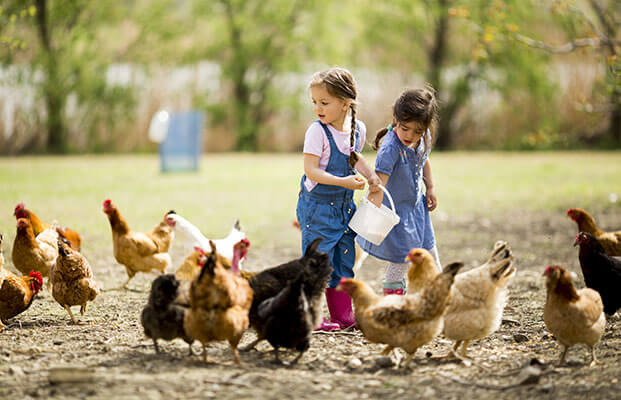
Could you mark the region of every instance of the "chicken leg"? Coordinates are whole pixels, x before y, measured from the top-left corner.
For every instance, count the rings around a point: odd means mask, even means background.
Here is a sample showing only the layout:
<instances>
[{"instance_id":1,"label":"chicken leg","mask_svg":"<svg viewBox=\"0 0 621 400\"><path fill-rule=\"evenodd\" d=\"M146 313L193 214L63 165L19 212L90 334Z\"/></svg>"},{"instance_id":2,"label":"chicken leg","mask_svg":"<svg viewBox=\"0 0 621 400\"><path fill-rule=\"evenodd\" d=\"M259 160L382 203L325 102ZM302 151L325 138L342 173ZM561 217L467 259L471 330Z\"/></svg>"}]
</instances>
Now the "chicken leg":
<instances>
[{"instance_id":1,"label":"chicken leg","mask_svg":"<svg viewBox=\"0 0 621 400\"><path fill-rule=\"evenodd\" d=\"M74 324L79 324L79 323L75 318L71 310L69 305L65 304L64 307L67 311L69 314L71 319Z\"/></svg>"}]
</instances>

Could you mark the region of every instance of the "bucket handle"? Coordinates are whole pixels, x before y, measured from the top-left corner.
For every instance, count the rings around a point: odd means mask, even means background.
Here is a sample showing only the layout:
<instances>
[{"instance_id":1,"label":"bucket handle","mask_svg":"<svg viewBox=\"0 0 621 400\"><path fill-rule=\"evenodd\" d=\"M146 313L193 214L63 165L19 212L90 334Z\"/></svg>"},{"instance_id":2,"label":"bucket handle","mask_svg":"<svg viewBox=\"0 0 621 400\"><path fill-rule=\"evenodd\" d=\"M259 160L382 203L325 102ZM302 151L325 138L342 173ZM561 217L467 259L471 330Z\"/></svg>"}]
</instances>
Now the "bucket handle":
<instances>
[{"instance_id":1,"label":"bucket handle","mask_svg":"<svg viewBox=\"0 0 621 400\"><path fill-rule=\"evenodd\" d=\"M389 201L392 209L392 211L396 213L394 203L392 198L389 192L383 185L379 184L378 183L378 187L383 190ZM366 194L365 193L365 198L368 198L368 192L369 194L368 190Z\"/></svg>"}]
</instances>

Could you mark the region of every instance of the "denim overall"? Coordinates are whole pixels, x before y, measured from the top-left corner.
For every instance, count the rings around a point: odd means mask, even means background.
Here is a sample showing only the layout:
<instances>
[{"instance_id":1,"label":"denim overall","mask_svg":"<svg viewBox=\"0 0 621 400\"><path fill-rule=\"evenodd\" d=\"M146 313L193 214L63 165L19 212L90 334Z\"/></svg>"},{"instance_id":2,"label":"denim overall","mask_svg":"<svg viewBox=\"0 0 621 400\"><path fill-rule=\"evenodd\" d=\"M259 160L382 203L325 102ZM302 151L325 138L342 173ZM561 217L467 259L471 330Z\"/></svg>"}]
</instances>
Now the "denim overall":
<instances>
[{"instance_id":1,"label":"denim overall","mask_svg":"<svg viewBox=\"0 0 621 400\"><path fill-rule=\"evenodd\" d=\"M309 193L304 184L306 177L304 174L300 182L301 187L296 212L302 235L302 252L314 240L319 237L323 238L317 249L330 255L331 266L334 270L328 285L331 289L336 287L342 277L354 277L353 268L355 260L355 245L354 241L356 234L347 226L356 209L353 199L353 190L338 186L318 183ZM332 135L327 126L318 121L320 123L330 143L330 156L326 172L339 177L353 175L357 172L348 164L349 156L342 153L337 146ZM356 126L354 148L358 147L359 130Z\"/></svg>"}]
</instances>

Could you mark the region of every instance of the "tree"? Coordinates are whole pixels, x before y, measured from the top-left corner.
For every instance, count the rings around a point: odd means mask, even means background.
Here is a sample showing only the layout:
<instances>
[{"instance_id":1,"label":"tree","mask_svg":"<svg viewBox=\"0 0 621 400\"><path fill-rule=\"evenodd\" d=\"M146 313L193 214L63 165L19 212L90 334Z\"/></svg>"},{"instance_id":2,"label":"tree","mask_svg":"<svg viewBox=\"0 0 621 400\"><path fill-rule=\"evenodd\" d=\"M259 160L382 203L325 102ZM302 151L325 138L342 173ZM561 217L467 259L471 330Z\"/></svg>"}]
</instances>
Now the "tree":
<instances>
[{"instance_id":1,"label":"tree","mask_svg":"<svg viewBox=\"0 0 621 400\"><path fill-rule=\"evenodd\" d=\"M621 9L618 2L614 0L590 0L581 3L581 7L576 6L570 1L555 1L551 1L550 11L557 16L556 22L566 36L566 43L553 45L518 32L510 32L511 37L518 42L531 48L538 49L550 54L565 54L574 52L581 49L591 49L594 55L607 67L604 90L608 95L608 101L596 108L600 110L605 110L609 120L605 132L596 133L595 136L605 138L615 146L621 146L621 62L619 55L621 40L618 36L618 24Z\"/></svg>"},{"instance_id":2,"label":"tree","mask_svg":"<svg viewBox=\"0 0 621 400\"><path fill-rule=\"evenodd\" d=\"M17 24L14 35L25 44L0 53L0 59L5 66L10 63L19 66L21 80L37 88L42 100L44 111L38 114L45 126L44 150L60 154L72 149L66 111L67 100L71 96L75 96L78 111L79 126L77 130L90 136L81 142L91 143L100 140L101 120L105 119L112 124L116 119L114 114L124 111L133 104L130 88L122 88L109 84L106 80L106 70L111 61L111 53L104 40L105 29L115 22L123 11L121 7L102 2L92 2L85 0L33 0L29 1L7 0L4 8L16 14L26 10L34 17L21 19ZM34 113L41 111L35 108Z\"/></svg>"},{"instance_id":3,"label":"tree","mask_svg":"<svg viewBox=\"0 0 621 400\"><path fill-rule=\"evenodd\" d=\"M437 91L441 103L440 116L436 146L440 149L454 148L456 144L456 134L460 133L476 120L476 110L472 110L473 117L464 117L463 112L472 101L474 86L483 86L500 93L507 99L512 97L512 93L529 90L534 98L542 99L550 95L550 87L543 72L544 57L515 51L494 28L500 18L503 24L510 24L510 19L524 17L524 11L519 0L503 2L495 0L424 0L418 1L397 0L380 4L371 1L363 13L363 18L366 22L364 40L371 44L372 55L391 67L411 72L420 72ZM385 52L386 47L393 51Z\"/></svg>"},{"instance_id":4,"label":"tree","mask_svg":"<svg viewBox=\"0 0 621 400\"><path fill-rule=\"evenodd\" d=\"M285 88L278 88L275 81L280 74L292 72L299 69L302 63L312 52L313 33L310 31L312 11L318 1L262 0L220 0L213 2L197 1L195 11L205 18L196 24L211 26L207 29L211 34L203 52L194 51L193 56L197 59L204 58L214 60L220 64L222 76L231 86L231 95L229 101L228 118L235 128L237 137L236 148L240 150L257 150L262 126L268 121L278 107L286 103L287 97Z\"/></svg>"}]
</instances>

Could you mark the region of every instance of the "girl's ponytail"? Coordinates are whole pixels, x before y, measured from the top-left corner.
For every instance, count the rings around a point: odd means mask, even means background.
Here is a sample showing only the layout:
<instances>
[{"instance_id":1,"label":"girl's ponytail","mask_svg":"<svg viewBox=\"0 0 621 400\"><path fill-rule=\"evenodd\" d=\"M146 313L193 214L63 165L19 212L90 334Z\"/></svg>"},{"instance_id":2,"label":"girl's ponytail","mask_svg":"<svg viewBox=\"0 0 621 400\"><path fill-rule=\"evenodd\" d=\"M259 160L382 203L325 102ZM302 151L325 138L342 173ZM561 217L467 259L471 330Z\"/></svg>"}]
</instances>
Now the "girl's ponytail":
<instances>
[{"instance_id":1,"label":"girl's ponytail","mask_svg":"<svg viewBox=\"0 0 621 400\"><path fill-rule=\"evenodd\" d=\"M354 102L350 103L351 115L351 120L350 143L350 148L351 150L349 158L349 165L353 168L359 159L359 155L356 151L355 144L355 139L356 117L356 106Z\"/></svg>"},{"instance_id":2,"label":"girl's ponytail","mask_svg":"<svg viewBox=\"0 0 621 400\"><path fill-rule=\"evenodd\" d=\"M372 147L373 150L378 150L381 141L384 136L390 131L392 131L393 126L397 124L393 120L393 123L387 127L383 128L378 131L377 130L376 136L373 143L371 147Z\"/></svg>"}]
</instances>

